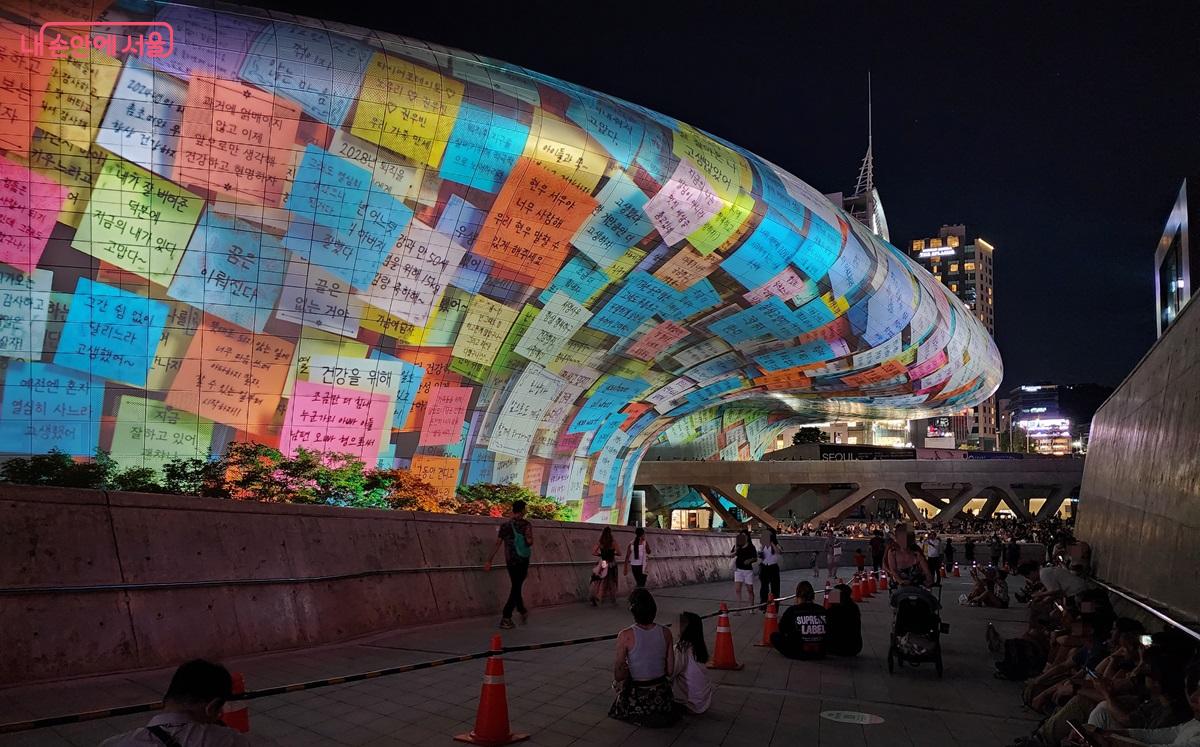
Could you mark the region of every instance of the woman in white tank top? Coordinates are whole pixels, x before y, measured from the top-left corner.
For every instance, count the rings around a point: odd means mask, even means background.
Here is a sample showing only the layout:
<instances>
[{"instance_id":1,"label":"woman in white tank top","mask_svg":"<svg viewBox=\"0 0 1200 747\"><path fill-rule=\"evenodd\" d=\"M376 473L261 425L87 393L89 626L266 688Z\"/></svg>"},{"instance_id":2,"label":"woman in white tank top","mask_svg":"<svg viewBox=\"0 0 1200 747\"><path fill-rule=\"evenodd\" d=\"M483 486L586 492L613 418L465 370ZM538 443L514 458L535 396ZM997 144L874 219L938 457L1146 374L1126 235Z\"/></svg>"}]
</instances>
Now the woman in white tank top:
<instances>
[{"instance_id":1,"label":"woman in white tank top","mask_svg":"<svg viewBox=\"0 0 1200 747\"><path fill-rule=\"evenodd\" d=\"M609 713L610 717L647 727L663 727L672 725L678 717L673 701L670 677L673 669L672 638L670 630L654 622L657 610L653 596L646 589L635 589L629 596L630 609L636 623L618 633L614 669L614 688L618 692Z\"/></svg>"}]
</instances>

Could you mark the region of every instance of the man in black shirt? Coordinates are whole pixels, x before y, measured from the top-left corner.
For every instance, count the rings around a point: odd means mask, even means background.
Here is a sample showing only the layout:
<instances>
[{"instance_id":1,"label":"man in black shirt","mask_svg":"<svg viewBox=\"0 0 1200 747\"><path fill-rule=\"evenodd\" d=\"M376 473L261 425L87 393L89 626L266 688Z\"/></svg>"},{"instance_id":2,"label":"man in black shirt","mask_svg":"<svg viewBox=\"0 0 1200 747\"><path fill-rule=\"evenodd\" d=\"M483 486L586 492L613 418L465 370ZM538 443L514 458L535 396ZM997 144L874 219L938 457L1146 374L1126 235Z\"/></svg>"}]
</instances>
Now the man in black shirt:
<instances>
[{"instance_id":1,"label":"man in black shirt","mask_svg":"<svg viewBox=\"0 0 1200 747\"><path fill-rule=\"evenodd\" d=\"M826 637L826 612L823 607L814 603L814 589L808 581L801 581L796 590L797 603L789 607L779 622L779 631L773 634L771 638L772 645L786 657L796 659L814 659L823 657Z\"/></svg>"},{"instance_id":2,"label":"man in black shirt","mask_svg":"<svg viewBox=\"0 0 1200 747\"><path fill-rule=\"evenodd\" d=\"M505 551L506 565L511 582L510 593L503 610L499 628L506 629L513 629L512 613L516 611L520 613L523 625L527 621L528 613L522 597L522 588L528 574L533 540L532 525L524 518L526 503L522 499L513 502L512 519L499 527L496 543L491 554L483 566L484 572L491 571L493 558L503 544Z\"/></svg>"}]
</instances>

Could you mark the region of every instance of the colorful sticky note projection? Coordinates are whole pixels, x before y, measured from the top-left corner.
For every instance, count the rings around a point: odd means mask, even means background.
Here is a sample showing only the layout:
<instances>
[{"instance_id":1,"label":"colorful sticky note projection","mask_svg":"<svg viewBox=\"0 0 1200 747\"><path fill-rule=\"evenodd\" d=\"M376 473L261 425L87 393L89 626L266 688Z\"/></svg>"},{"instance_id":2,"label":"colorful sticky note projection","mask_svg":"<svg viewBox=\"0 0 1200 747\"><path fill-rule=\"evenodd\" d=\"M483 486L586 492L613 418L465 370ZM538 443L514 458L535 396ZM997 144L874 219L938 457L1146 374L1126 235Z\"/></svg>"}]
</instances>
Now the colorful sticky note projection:
<instances>
[{"instance_id":1,"label":"colorful sticky note projection","mask_svg":"<svg viewBox=\"0 0 1200 747\"><path fill-rule=\"evenodd\" d=\"M596 199L532 160L522 158L498 195L473 249L475 253L518 273L540 279L539 285L548 282L562 265L570 248L570 239L598 205Z\"/></svg>"},{"instance_id":2,"label":"colorful sticky note projection","mask_svg":"<svg viewBox=\"0 0 1200 747\"><path fill-rule=\"evenodd\" d=\"M36 267L45 248L59 212L66 198L66 189L48 178L7 160L0 160L0 261L29 273Z\"/></svg>"},{"instance_id":3,"label":"colorful sticky note projection","mask_svg":"<svg viewBox=\"0 0 1200 747\"><path fill-rule=\"evenodd\" d=\"M379 437L381 423L390 423L392 412L391 398L384 394L368 394L364 392L306 381L297 381L286 411L279 448L285 455L294 456L299 448L322 453L349 454L373 464L381 449Z\"/></svg>"},{"instance_id":4,"label":"colorful sticky note projection","mask_svg":"<svg viewBox=\"0 0 1200 747\"><path fill-rule=\"evenodd\" d=\"M474 246L486 217L486 212L467 202L457 195L451 195L444 209L438 219L435 230L452 238L468 250Z\"/></svg>"},{"instance_id":5,"label":"colorful sticky note projection","mask_svg":"<svg viewBox=\"0 0 1200 747\"><path fill-rule=\"evenodd\" d=\"M460 466L460 458L417 454L411 460L410 470L413 474L431 485L441 497L451 497L455 494Z\"/></svg>"},{"instance_id":6,"label":"colorful sticky note projection","mask_svg":"<svg viewBox=\"0 0 1200 747\"><path fill-rule=\"evenodd\" d=\"M213 423L190 412L176 410L159 401L125 395L118 398L115 428L113 432L110 456L123 467L144 467L161 470L164 464L175 459L207 458L213 438Z\"/></svg>"},{"instance_id":7,"label":"colorful sticky note projection","mask_svg":"<svg viewBox=\"0 0 1200 747\"><path fill-rule=\"evenodd\" d=\"M168 290L170 297L191 304L237 325L256 332L262 332L280 296L281 288L284 284L285 254L282 245L277 238L246 223L220 215L209 210L198 224Z\"/></svg>"},{"instance_id":8,"label":"colorful sticky note projection","mask_svg":"<svg viewBox=\"0 0 1200 747\"><path fill-rule=\"evenodd\" d=\"M529 126L502 114L485 109L465 101L461 106L447 145L440 169L441 178L493 193L500 189L523 150L529 134Z\"/></svg>"},{"instance_id":9,"label":"colorful sticky note projection","mask_svg":"<svg viewBox=\"0 0 1200 747\"><path fill-rule=\"evenodd\" d=\"M184 302L170 302L167 319L147 377L146 389L150 391L165 391L169 389L175 377L182 366L193 337L203 321L203 314L200 309Z\"/></svg>"},{"instance_id":10,"label":"colorful sticky note projection","mask_svg":"<svg viewBox=\"0 0 1200 747\"><path fill-rule=\"evenodd\" d=\"M93 188L87 211L71 244L76 249L164 286L169 285L179 265L203 206L203 200L173 183L115 156L110 156L105 162Z\"/></svg>"},{"instance_id":11,"label":"colorful sticky note projection","mask_svg":"<svg viewBox=\"0 0 1200 747\"><path fill-rule=\"evenodd\" d=\"M674 173L661 190L648 200L643 209L667 246L674 246L702 227L714 216L724 208L724 203L699 169L690 159L682 158L677 166Z\"/></svg>"},{"instance_id":12,"label":"colorful sticky note projection","mask_svg":"<svg viewBox=\"0 0 1200 747\"><path fill-rule=\"evenodd\" d=\"M294 343L267 335L257 335L229 325L214 317L208 317L193 337L186 356L165 399L166 404L254 434L264 433L274 421L295 349Z\"/></svg>"},{"instance_id":13,"label":"colorful sticky note projection","mask_svg":"<svg viewBox=\"0 0 1200 747\"><path fill-rule=\"evenodd\" d=\"M598 97L590 97L573 99L565 114L592 137L602 144L606 149L622 167L628 167L642 141L644 129L643 121L633 113L617 103Z\"/></svg>"},{"instance_id":14,"label":"colorful sticky note projection","mask_svg":"<svg viewBox=\"0 0 1200 747\"><path fill-rule=\"evenodd\" d=\"M464 84L402 58L376 52L368 65L350 131L359 137L382 146L415 162L436 167L440 164L462 103Z\"/></svg>"},{"instance_id":15,"label":"colorful sticky note projection","mask_svg":"<svg viewBox=\"0 0 1200 747\"><path fill-rule=\"evenodd\" d=\"M30 275L0 266L0 357L28 360L36 360L41 357L50 313L52 272L44 269L34 270Z\"/></svg>"},{"instance_id":16,"label":"colorful sticky note projection","mask_svg":"<svg viewBox=\"0 0 1200 747\"><path fill-rule=\"evenodd\" d=\"M96 136L96 143L119 156L163 177L170 178L173 172L179 148L179 137L187 92L187 86L167 75L159 74L138 65L131 56L127 61L116 84L113 95Z\"/></svg>"},{"instance_id":17,"label":"colorful sticky note projection","mask_svg":"<svg viewBox=\"0 0 1200 747\"><path fill-rule=\"evenodd\" d=\"M412 211L395 197L373 186L370 172L352 162L329 153L311 144L305 150L285 206L295 214L284 241L287 247L313 264L359 288L368 288L385 259L412 218Z\"/></svg>"},{"instance_id":18,"label":"colorful sticky note projection","mask_svg":"<svg viewBox=\"0 0 1200 747\"><path fill-rule=\"evenodd\" d=\"M653 226L643 212L648 200L647 195L622 172L616 172L596 197L598 203L597 212L587 220L572 240L572 244L602 268L608 267L652 230Z\"/></svg>"},{"instance_id":19,"label":"colorful sticky note projection","mask_svg":"<svg viewBox=\"0 0 1200 747\"><path fill-rule=\"evenodd\" d=\"M360 359L366 357L370 347L362 343L317 330L304 330L303 336L296 342L295 353L289 369L283 391L290 392L296 380L308 380L310 372L309 365L314 356L326 356L343 357L349 359Z\"/></svg>"},{"instance_id":20,"label":"colorful sticky note projection","mask_svg":"<svg viewBox=\"0 0 1200 747\"><path fill-rule=\"evenodd\" d=\"M398 156L393 155L374 144L339 129L335 131L329 147L329 152L338 156L354 162L370 172L373 185L399 200L416 200L424 173L424 168L410 163Z\"/></svg>"},{"instance_id":21,"label":"colorful sticky note projection","mask_svg":"<svg viewBox=\"0 0 1200 747\"><path fill-rule=\"evenodd\" d=\"M670 321L664 321L648 331L626 350L627 355L640 360L650 360L677 342L691 334L687 328Z\"/></svg>"},{"instance_id":22,"label":"colorful sticky note projection","mask_svg":"<svg viewBox=\"0 0 1200 747\"><path fill-rule=\"evenodd\" d=\"M0 439L4 453L43 454L55 449L74 456L94 456L97 448L104 393L103 383L80 373L42 362L11 361L7 366L0 413Z\"/></svg>"},{"instance_id":23,"label":"colorful sticky note projection","mask_svg":"<svg viewBox=\"0 0 1200 747\"><path fill-rule=\"evenodd\" d=\"M342 124L359 90L366 67L373 53L372 49L352 39L318 28L275 21L265 28L256 38L241 69L241 79L299 102L304 111L319 121L336 127Z\"/></svg>"},{"instance_id":24,"label":"colorful sticky note projection","mask_svg":"<svg viewBox=\"0 0 1200 747\"><path fill-rule=\"evenodd\" d=\"M543 366L549 365L566 343L593 314L562 292L553 295L521 338L515 349L516 353Z\"/></svg>"},{"instance_id":25,"label":"colorful sticky note projection","mask_svg":"<svg viewBox=\"0 0 1200 747\"><path fill-rule=\"evenodd\" d=\"M419 439L419 446L432 446L456 444L461 438L461 431L467 407L474 390L468 386L434 386L426 406Z\"/></svg>"},{"instance_id":26,"label":"colorful sticky note projection","mask_svg":"<svg viewBox=\"0 0 1200 747\"><path fill-rule=\"evenodd\" d=\"M279 319L301 325L309 329L320 329L335 334L353 338L358 334L363 310L363 301L353 295L348 284L319 267L311 265L294 256L288 264L276 316Z\"/></svg>"},{"instance_id":27,"label":"colorful sticky note projection","mask_svg":"<svg viewBox=\"0 0 1200 747\"><path fill-rule=\"evenodd\" d=\"M603 147L578 128L541 109L535 109L529 138L522 156L540 163L544 169L561 177L584 192L593 193L608 169L609 160Z\"/></svg>"},{"instance_id":28,"label":"colorful sticky note projection","mask_svg":"<svg viewBox=\"0 0 1200 747\"><path fill-rule=\"evenodd\" d=\"M201 76L191 78L184 107L179 153L176 158L174 179L184 185L214 192L233 199L271 207L280 207L292 167L300 110L295 104L243 83Z\"/></svg>"},{"instance_id":29,"label":"colorful sticky note projection","mask_svg":"<svg viewBox=\"0 0 1200 747\"><path fill-rule=\"evenodd\" d=\"M56 365L80 371L97 378L103 378L143 388L169 312L168 304L81 277L78 281L54 360Z\"/></svg>"},{"instance_id":30,"label":"colorful sticky note projection","mask_svg":"<svg viewBox=\"0 0 1200 747\"><path fill-rule=\"evenodd\" d=\"M73 228L78 228L86 212L93 186L110 154L101 147L93 145L87 150L80 149L64 139L38 130L34 135L29 151L29 166L34 172L44 175L65 188L65 200L58 217L58 221Z\"/></svg>"}]
</instances>

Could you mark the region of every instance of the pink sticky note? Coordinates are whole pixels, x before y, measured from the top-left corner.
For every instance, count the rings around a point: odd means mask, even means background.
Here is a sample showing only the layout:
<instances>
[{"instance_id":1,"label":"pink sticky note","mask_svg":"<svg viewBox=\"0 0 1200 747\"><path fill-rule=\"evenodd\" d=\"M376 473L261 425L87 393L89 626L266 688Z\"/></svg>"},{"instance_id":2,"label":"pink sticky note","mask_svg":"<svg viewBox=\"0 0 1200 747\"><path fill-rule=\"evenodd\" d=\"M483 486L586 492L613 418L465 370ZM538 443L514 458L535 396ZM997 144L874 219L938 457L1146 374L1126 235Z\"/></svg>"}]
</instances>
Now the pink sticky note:
<instances>
[{"instance_id":1,"label":"pink sticky note","mask_svg":"<svg viewBox=\"0 0 1200 747\"><path fill-rule=\"evenodd\" d=\"M640 360L648 360L656 356L668 347L690 334L688 329L667 320L661 323L646 333L633 345L627 351L627 356Z\"/></svg>"},{"instance_id":2,"label":"pink sticky note","mask_svg":"<svg viewBox=\"0 0 1200 747\"><path fill-rule=\"evenodd\" d=\"M379 438L384 422L390 422L392 415L391 399L387 394L370 394L362 391L297 380L287 408L279 449L287 456L294 456L297 449L304 448L311 451L353 454L370 463L374 462L380 450Z\"/></svg>"},{"instance_id":3,"label":"pink sticky note","mask_svg":"<svg viewBox=\"0 0 1200 747\"><path fill-rule=\"evenodd\" d=\"M458 443L462 436L462 428L468 403L474 389L466 386L458 387L438 386L433 388L426 410L420 434L419 446L450 445Z\"/></svg>"},{"instance_id":4,"label":"pink sticky note","mask_svg":"<svg viewBox=\"0 0 1200 747\"><path fill-rule=\"evenodd\" d=\"M66 188L22 166L6 161L0 161L0 261L29 273L36 267L44 250L60 209L66 197Z\"/></svg>"}]
</instances>

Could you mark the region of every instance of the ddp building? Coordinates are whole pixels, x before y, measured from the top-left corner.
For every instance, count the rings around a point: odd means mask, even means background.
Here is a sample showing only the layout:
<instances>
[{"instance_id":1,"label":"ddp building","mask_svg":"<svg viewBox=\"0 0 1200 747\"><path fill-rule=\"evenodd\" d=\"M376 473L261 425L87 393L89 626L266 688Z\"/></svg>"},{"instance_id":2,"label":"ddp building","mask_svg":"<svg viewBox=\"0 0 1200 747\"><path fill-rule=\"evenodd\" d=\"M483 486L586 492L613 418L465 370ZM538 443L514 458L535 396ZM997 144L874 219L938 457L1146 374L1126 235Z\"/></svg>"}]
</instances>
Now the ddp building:
<instances>
[{"instance_id":1,"label":"ddp building","mask_svg":"<svg viewBox=\"0 0 1200 747\"><path fill-rule=\"evenodd\" d=\"M1001 381L1000 355L979 321L927 273L797 178L746 150L660 113L509 64L366 28L250 9L212 11L164 3L5 0L0 28L0 143L4 188L0 194L0 449L10 456L59 450L84 458L104 449L120 464L159 468L170 459L218 453L237 440L355 455L368 463L411 468L443 491L474 482L519 483L570 504L583 521L624 521L635 464L652 446L711 439L703 451L749 460L798 418L927 417L961 411L990 397ZM84 20L125 24L85 28Z\"/></svg>"}]
</instances>

